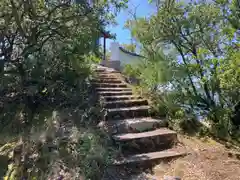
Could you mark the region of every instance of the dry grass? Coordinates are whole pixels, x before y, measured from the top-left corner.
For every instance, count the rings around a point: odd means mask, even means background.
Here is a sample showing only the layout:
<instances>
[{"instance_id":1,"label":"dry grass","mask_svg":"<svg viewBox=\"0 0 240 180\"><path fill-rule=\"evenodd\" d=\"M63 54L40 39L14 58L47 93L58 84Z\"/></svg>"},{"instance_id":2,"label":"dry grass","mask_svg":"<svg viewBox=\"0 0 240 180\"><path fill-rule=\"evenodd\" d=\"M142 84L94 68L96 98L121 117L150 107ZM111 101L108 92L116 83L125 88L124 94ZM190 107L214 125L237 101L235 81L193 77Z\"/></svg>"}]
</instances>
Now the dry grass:
<instances>
[{"instance_id":1,"label":"dry grass","mask_svg":"<svg viewBox=\"0 0 240 180\"><path fill-rule=\"evenodd\" d=\"M238 155L234 155L235 150L230 150L226 149L223 145L218 143L210 138L200 139L193 137L179 136L180 143L183 143L191 154L182 158L173 161L167 164L160 164L154 168L154 174L158 179L162 179L163 175L179 176L184 180L240 180L240 161Z\"/></svg>"},{"instance_id":2,"label":"dry grass","mask_svg":"<svg viewBox=\"0 0 240 180\"><path fill-rule=\"evenodd\" d=\"M51 116L46 119L43 127L33 127L33 130L24 137L18 138L17 137L11 138L1 138L4 142L1 141L0 146L0 179L2 178L14 180L16 179L23 178L23 172L27 171L28 173L26 179L51 180L58 179L70 180L79 179L77 180L86 179L100 179L103 173L103 169L108 157L108 150L106 144L105 134L92 126L90 116L84 117L82 115L82 111L76 112L65 110L67 111L54 111ZM19 164L15 163L19 159L23 159L24 156L24 161ZM20 146L18 154L14 153L16 148ZM25 159L26 152L28 155ZM23 139L26 141L19 141Z\"/></svg>"}]
</instances>

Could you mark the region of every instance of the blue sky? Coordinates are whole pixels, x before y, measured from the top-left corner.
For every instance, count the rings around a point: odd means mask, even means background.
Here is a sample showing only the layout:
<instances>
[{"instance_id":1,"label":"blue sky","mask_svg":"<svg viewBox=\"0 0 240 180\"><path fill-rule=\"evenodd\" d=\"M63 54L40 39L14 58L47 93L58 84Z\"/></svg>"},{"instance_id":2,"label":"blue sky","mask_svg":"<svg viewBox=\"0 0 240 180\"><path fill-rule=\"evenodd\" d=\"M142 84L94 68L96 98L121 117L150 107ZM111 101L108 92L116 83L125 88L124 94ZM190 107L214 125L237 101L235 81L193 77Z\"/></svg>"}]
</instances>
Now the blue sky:
<instances>
[{"instance_id":1,"label":"blue sky","mask_svg":"<svg viewBox=\"0 0 240 180\"><path fill-rule=\"evenodd\" d=\"M127 20L128 19L132 17L130 16L128 12L132 10L134 12L135 7L137 7L137 9L136 13L137 17L142 17L152 15L150 14L154 12L154 6L149 4L148 1L149 0L129 0L128 7L128 9L122 10L118 15L116 18L116 20L118 24L117 26L111 26L107 27L107 31L108 29L111 33L115 33L116 35L116 41L120 43L120 44L124 43L128 43L132 42L130 40L131 38L130 31L126 29L124 29L124 25ZM107 41L107 48L109 48L110 43L114 40L108 40Z\"/></svg>"}]
</instances>

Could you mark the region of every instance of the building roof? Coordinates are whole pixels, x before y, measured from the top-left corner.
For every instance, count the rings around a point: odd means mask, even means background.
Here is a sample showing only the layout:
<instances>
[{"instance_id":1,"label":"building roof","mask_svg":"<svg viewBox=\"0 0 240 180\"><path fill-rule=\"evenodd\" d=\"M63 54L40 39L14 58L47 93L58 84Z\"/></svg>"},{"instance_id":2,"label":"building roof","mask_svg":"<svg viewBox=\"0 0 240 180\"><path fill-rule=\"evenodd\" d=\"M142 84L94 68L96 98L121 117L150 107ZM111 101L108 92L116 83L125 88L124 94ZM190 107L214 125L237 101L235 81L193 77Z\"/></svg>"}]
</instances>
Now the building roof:
<instances>
[{"instance_id":1,"label":"building roof","mask_svg":"<svg viewBox=\"0 0 240 180\"><path fill-rule=\"evenodd\" d=\"M120 50L125 53L130 55L139 57L144 58L144 56L131 52L127 50L122 47L119 47Z\"/></svg>"}]
</instances>

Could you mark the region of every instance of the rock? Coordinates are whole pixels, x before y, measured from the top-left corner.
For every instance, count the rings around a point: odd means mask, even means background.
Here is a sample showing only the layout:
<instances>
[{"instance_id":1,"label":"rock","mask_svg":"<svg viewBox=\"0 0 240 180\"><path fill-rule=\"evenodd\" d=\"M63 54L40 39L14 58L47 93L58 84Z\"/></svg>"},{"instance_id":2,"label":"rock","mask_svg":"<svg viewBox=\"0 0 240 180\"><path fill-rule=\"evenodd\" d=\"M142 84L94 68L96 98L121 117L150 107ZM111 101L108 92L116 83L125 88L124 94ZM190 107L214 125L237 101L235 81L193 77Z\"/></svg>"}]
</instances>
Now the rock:
<instances>
[{"instance_id":1,"label":"rock","mask_svg":"<svg viewBox=\"0 0 240 180\"><path fill-rule=\"evenodd\" d=\"M142 174L130 176L128 179L129 180L157 180L157 178L151 175L144 173L140 173Z\"/></svg>"},{"instance_id":2,"label":"rock","mask_svg":"<svg viewBox=\"0 0 240 180\"><path fill-rule=\"evenodd\" d=\"M163 180L181 180L181 178L180 177L172 176L164 176Z\"/></svg>"}]
</instances>

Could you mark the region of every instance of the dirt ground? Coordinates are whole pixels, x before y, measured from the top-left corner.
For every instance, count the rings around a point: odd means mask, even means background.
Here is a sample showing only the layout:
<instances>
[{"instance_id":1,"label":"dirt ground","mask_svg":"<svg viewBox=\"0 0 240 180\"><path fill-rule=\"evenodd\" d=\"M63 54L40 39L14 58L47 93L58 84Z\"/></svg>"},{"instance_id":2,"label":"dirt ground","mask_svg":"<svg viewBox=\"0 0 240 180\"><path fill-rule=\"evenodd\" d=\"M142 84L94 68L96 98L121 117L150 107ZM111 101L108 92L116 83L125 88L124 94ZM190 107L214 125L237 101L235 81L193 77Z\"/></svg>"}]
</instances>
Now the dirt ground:
<instances>
[{"instance_id":1,"label":"dirt ground","mask_svg":"<svg viewBox=\"0 0 240 180\"><path fill-rule=\"evenodd\" d=\"M180 143L184 144L190 154L184 157L175 160L166 164L160 164L156 166L153 170L154 176L157 180L162 180L164 176L168 175L171 176L178 176L182 178L182 180L240 180L240 149L228 149L223 145L211 139L207 138L203 139L199 139L195 137L179 136Z\"/></svg>"}]
</instances>

